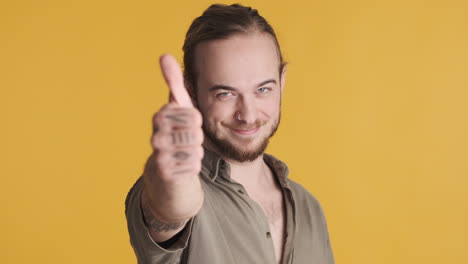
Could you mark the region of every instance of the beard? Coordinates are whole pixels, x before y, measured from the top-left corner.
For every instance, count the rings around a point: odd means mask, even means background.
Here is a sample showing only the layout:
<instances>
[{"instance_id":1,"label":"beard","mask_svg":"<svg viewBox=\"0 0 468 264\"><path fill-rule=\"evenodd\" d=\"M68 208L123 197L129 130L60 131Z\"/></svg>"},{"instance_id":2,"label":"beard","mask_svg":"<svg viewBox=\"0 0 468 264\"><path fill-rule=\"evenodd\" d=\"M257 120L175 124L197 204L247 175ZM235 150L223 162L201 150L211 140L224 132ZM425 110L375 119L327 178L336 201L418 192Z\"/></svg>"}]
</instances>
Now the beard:
<instances>
[{"instance_id":1,"label":"beard","mask_svg":"<svg viewBox=\"0 0 468 264\"><path fill-rule=\"evenodd\" d=\"M252 150L242 149L234 143L216 133L216 128L204 120L203 123L202 128L206 137L214 144L214 146L220 155L224 158L232 160L239 162L245 162L254 160L264 153L268 145L270 138L274 135L277 130L279 126L281 113L279 113L277 118L274 122L270 130L267 135L261 139L260 143ZM242 124L226 125L227 128L243 129L247 130L264 126L266 123L258 120L252 125ZM243 146L247 146L254 143L254 139L244 139L239 141L238 145Z\"/></svg>"}]
</instances>

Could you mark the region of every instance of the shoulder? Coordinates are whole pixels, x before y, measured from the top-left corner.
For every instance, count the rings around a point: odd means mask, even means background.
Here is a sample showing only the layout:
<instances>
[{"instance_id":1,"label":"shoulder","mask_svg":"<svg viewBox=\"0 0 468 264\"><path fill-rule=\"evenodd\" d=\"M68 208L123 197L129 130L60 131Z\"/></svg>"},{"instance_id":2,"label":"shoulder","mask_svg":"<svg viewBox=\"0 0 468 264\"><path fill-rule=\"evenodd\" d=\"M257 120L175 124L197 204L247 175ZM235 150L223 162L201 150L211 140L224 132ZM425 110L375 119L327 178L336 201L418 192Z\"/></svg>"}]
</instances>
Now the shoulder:
<instances>
[{"instance_id":1,"label":"shoulder","mask_svg":"<svg viewBox=\"0 0 468 264\"><path fill-rule=\"evenodd\" d=\"M287 181L288 185L290 189L293 193L297 199L306 200L314 203L318 203L318 201L315 196L311 193L303 186L295 181L288 178Z\"/></svg>"},{"instance_id":2,"label":"shoulder","mask_svg":"<svg viewBox=\"0 0 468 264\"><path fill-rule=\"evenodd\" d=\"M298 210L304 212L309 212L310 216L317 217L323 217L323 210L321 205L318 199L310 192L300 184L290 179L287 179L288 185L290 190L292 194L293 199Z\"/></svg>"}]
</instances>

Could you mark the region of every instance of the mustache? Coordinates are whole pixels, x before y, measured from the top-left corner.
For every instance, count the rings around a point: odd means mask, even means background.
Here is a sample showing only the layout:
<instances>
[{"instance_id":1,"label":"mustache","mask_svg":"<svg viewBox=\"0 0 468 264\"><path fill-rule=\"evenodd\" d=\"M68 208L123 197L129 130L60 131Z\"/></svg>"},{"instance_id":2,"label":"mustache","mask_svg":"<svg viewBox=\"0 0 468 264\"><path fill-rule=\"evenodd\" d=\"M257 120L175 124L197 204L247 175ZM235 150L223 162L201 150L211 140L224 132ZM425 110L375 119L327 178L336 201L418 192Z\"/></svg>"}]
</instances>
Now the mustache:
<instances>
[{"instance_id":1,"label":"mustache","mask_svg":"<svg viewBox=\"0 0 468 264\"><path fill-rule=\"evenodd\" d=\"M249 130L257 128L262 126L266 124L266 121L258 120L257 119L254 123L250 123L250 124L243 122L237 122L233 123L225 122L221 122L222 125L227 127L231 129L238 130Z\"/></svg>"}]
</instances>

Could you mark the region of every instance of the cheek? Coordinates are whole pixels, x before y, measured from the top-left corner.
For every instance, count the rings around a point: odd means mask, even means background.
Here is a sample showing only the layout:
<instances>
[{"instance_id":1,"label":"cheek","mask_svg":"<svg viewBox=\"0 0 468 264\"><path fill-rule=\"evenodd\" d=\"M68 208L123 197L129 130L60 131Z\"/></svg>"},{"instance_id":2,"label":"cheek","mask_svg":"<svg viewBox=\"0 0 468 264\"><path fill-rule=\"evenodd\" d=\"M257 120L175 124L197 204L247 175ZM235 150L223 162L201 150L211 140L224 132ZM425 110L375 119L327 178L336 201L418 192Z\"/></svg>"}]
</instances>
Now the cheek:
<instances>
[{"instance_id":1,"label":"cheek","mask_svg":"<svg viewBox=\"0 0 468 264\"><path fill-rule=\"evenodd\" d=\"M280 98L275 96L275 97L270 98L261 103L260 108L258 109L262 109L260 111L264 117L269 118L269 119L274 118L278 116L280 111Z\"/></svg>"},{"instance_id":2,"label":"cheek","mask_svg":"<svg viewBox=\"0 0 468 264\"><path fill-rule=\"evenodd\" d=\"M206 121L213 123L221 122L222 121L227 122L231 121L230 118L233 118L234 114L233 113L233 107L231 107L225 103L219 102L208 102L205 106L203 111L202 112Z\"/></svg>"}]
</instances>

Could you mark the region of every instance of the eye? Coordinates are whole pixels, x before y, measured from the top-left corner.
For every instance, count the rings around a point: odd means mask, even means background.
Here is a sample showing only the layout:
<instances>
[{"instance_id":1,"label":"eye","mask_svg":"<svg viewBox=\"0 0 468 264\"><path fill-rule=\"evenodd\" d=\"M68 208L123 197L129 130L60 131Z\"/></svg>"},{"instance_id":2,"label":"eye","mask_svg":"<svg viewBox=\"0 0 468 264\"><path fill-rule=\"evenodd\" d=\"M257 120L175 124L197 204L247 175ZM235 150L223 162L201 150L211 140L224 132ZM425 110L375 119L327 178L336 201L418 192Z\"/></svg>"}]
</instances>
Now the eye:
<instances>
[{"instance_id":1,"label":"eye","mask_svg":"<svg viewBox=\"0 0 468 264\"><path fill-rule=\"evenodd\" d=\"M257 89L258 93L263 94L265 94L271 91L271 88L265 87L261 87L263 88L259 88L258 91Z\"/></svg>"},{"instance_id":2,"label":"eye","mask_svg":"<svg viewBox=\"0 0 468 264\"><path fill-rule=\"evenodd\" d=\"M234 94L233 93L228 91L224 91L224 92L217 93L215 96L220 99L223 99L228 98L234 96Z\"/></svg>"}]
</instances>

